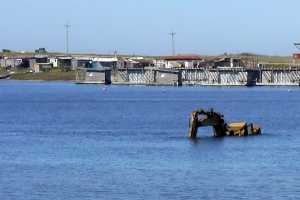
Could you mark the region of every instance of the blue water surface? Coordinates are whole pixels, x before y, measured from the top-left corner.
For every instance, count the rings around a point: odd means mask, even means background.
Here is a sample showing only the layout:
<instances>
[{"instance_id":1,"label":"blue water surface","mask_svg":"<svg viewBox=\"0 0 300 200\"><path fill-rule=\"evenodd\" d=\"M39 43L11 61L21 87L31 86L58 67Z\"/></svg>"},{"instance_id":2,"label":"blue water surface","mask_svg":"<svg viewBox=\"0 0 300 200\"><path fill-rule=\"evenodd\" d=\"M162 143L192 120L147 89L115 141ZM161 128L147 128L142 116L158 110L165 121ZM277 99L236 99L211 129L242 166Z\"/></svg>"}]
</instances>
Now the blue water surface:
<instances>
[{"instance_id":1,"label":"blue water surface","mask_svg":"<svg viewBox=\"0 0 300 200\"><path fill-rule=\"evenodd\" d=\"M161 87L78 85L71 83L58 82L52 83L44 82L0 81L0 199L7 200L21 199L28 200L58 200L62 199L83 200L110 199L271 199L300 199L300 89L296 87L235 87L231 88L221 87ZM199 139L191 142L187 137L189 113L198 108L212 108L224 114L226 121L236 121L243 120L257 123L263 127L263 135L243 138L212 138L211 128L199 129Z\"/></svg>"}]
</instances>

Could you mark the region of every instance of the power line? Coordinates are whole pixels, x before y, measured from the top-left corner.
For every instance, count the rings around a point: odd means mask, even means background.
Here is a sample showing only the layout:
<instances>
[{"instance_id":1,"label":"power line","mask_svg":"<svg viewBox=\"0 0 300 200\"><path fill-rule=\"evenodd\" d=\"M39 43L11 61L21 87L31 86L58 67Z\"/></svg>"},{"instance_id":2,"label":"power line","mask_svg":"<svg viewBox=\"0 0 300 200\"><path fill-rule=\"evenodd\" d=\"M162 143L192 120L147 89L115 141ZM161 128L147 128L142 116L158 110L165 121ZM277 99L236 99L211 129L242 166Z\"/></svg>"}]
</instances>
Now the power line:
<instances>
[{"instance_id":1,"label":"power line","mask_svg":"<svg viewBox=\"0 0 300 200\"><path fill-rule=\"evenodd\" d=\"M172 45L172 55L175 55L176 54L175 49L175 38L176 32L172 32L168 34L171 35Z\"/></svg>"},{"instance_id":2,"label":"power line","mask_svg":"<svg viewBox=\"0 0 300 200\"><path fill-rule=\"evenodd\" d=\"M69 23L67 23L63 26L65 26L66 32L66 54L69 54L69 30L71 26Z\"/></svg>"}]
</instances>

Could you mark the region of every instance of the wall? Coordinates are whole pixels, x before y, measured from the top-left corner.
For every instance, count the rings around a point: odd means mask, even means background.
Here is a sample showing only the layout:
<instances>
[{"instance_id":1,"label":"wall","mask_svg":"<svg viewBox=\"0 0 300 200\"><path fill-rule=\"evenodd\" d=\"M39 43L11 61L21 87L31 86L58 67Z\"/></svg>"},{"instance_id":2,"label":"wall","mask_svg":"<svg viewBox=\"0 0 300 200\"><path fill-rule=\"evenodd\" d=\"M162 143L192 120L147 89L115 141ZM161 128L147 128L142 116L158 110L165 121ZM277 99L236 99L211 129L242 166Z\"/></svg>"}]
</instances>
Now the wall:
<instances>
[{"instance_id":1,"label":"wall","mask_svg":"<svg viewBox=\"0 0 300 200\"><path fill-rule=\"evenodd\" d=\"M13 68L21 64L22 63L22 59L1 59L1 63L0 61L1 67L11 67Z\"/></svg>"},{"instance_id":2,"label":"wall","mask_svg":"<svg viewBox=\"0 0 300 200\"><path fill-rule=\"evenodd\" d=\"M90 83L97 84L95 83L104 84L111 84L111 71L109 70L105 70L101 71L95 70L80 69L76 70L76 82L79 83Z\"/></svg>"},{"instance_id":3,"label":"wall","mask_svg":"<svg viewBox=\"0 0 300 200\"><path fill-rule=\"evenodd\" d=\"M211 85L251 85L255 84L256 78L257 80L259 76L259 72L256 70L248 71L250 70L238 69L229 69L225 70L215 69L183 69L182 74L183 82L187 84Z\"/></svg>"},{"instance_id":4,"label":"wall","mask_svg":"<svg viewBox=\"0 0 300 200\"><path fill-rule=\"evenodd\" d=\"M260 84L267 85L299 85L300 77L300 71L298 70L262 70L261 73L261 80Z\"/></svg>"},{"instance_id":5,"label":"wall","mask_svg":"<svg viewBox=\"0 0 300 200\"><path fill-rule=\"evenodd\" d=\"M159 71L155 71L154 74L155 78L154 79L154 84L163 85L182 85L181 72L176 73L164 72Z\"/></svg>"},{"instance_id":6,"label":"wall","mask_svg":"<svg viewBox=\"0 0 300 200\"><path fill-rule=\"evenodd\" d=\"M49 58L49 62L52 63L54 68L57 68L58 67L58 63L56 58Z\"/></svg>"}]
</instances>

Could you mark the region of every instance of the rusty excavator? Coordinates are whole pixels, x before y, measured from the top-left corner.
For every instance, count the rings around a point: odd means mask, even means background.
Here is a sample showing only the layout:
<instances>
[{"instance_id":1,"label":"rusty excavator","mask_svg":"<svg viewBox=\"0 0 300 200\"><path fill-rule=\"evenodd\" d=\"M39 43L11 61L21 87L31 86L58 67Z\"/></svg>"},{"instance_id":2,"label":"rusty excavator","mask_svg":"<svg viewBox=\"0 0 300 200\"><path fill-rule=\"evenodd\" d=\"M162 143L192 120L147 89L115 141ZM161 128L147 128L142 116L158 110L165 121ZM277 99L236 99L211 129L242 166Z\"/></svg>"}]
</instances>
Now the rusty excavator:
<instances>
[{"instance_id":1,"label":"rusty excavator","mask_svg":"<svg viewBox=\"0 0 300 200\"><path fill-rule=\"evenodd\" d=\"M240 136L257 135L261 134L261 128L258 126L251 123L241 122L239 122L227 124L224 119L224 116L221 114L213 111L213 109L206 111L202 109L192 112L191 115L189 125L189 138L193 139L197 138L197 134L198 130L199 127L212 126L213 128L214 136L216 137L233 136Z\"/></svg>"}]
</instances>

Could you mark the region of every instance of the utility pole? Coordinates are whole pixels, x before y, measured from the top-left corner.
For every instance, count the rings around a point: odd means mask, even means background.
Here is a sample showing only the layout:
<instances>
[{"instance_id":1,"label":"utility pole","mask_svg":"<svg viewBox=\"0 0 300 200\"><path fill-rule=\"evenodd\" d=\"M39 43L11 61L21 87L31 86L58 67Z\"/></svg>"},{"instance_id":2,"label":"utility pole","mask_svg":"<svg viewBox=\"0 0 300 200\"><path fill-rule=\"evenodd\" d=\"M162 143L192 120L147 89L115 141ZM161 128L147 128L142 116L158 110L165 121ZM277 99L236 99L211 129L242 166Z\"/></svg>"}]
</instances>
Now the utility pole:
<instances>
[{"instance_id":1,"label":"utility pole","mask_svg":"<svg viewBox=\"0 0 300 200\"><path fill-rule=\"evenodd\" d=\"M69 23L67 23L63 26L65 26L66 32L66 54L69 54L69 30L71 26Z\"/></svg>"},{"instance_id":2,"label":"utility pole","mask_svg":"<svg viewBox=\"0 0 300 200\"><path fill-rule=\"evenodd\" d=\"M174 41L176 33L172 31L173 32L169 33L171 35L172 49L172 55L174 56L176 54L175 49L175 39Z\"/></svg>"}]
</instances>

